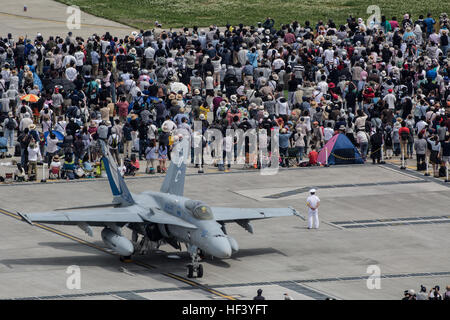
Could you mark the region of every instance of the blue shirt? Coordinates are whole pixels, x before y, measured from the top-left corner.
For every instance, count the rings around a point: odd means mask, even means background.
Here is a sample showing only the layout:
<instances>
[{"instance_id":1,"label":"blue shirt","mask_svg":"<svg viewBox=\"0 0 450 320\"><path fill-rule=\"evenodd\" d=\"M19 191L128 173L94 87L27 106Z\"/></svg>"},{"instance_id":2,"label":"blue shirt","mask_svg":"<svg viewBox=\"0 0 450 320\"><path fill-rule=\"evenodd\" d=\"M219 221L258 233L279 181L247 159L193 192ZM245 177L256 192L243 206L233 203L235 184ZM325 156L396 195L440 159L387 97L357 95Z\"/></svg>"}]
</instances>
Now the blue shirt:
<instances>
[{"instance_id":1,"label":"blue shirt","mask_svg":"<svg viewBox=\"0 0 450 320\"><path fill-rule=\"evenodd\" d=\"M99 58L100 58L99 54L95 51L91 51L91 54L92 64L99 64Z\"/></svg>"},{"instance_id":2,"label":"blue shirt","mask_svg":"<svg viewBox=\"0 0 450 320\"><path fill-rule=\"evenodd\" d=\"M157 150L156 146L152 147L147 147L146 150L146 160L156 159L158 158L157 155Z\"/></svg>"},{"instance_id":3,"label":"blue shirt","mask_svg":"<svg viewBox=\"0 0 450 320\"><path fill-rule=\"evenodd\" d=\"M279 134L279 147L282 148L288 148L289 146L289 139L292 133L289 132L285 134Z\"/></svg>"},{"instance_id":4,"label":"blue shirt","mask_svg":"<svg viewBox=\"0 0 450 320\"><path fill-rule=\"evenodd\" d=\"M0 151L3 152L7 152L8 148L7 150L7 138L3 137L0 137Z\"/></svg>"},{"instance_id":5,"label":"blue shirt","mask_svg":"<svg viewBox=\"0 0 450 320\"><path fill-rule=\"evenodd\" d=\"M427 33L431 33L433 29L433 27L436 22L433 18L429 17L429 18L424 19L424 23L426 24L427 28Z\"/></svg>"}]
</instances>

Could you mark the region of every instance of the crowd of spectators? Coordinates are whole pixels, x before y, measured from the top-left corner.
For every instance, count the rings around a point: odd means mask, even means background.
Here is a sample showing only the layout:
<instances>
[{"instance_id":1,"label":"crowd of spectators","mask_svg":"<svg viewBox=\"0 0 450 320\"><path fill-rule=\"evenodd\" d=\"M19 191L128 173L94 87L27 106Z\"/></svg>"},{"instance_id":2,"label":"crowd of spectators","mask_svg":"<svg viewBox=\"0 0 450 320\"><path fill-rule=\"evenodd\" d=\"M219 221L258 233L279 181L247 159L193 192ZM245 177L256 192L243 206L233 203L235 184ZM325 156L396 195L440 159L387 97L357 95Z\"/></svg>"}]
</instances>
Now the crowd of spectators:
<instances>
[{"instance_id":1,"label":"crowd of spectators","mask_svg":"<svg viewBox=\"0 0 450 320\"><path fill-rule=\"evenodd\" d=\"M346 24L337 25L332 20L300 23L296 21L276 29L273 18L249 27L244 25L202 28L187 28L177 31L140 30L120 39L109 33L82 38L69 33L66 37L52 36L46 39L39 33L34 37L14 39L10 33L0 40L0 83L1 123L0 152L3 156L18 156L16 178L22 180L36 180L37 164L47 163L51 179L101 175L101 139L107 143L111 152L126 174L134 174L140 167L139 161L146 161L146 173L166 172L175 130L183 129L192 135L192 146L206 144L205 138L192 132L194 121L201 121L202 133L212 127L225 133L227 129L249 129L279 130L280 163L284 166L292 165L288 158L295 157L294 165L317 164L317 152L337 133L345 134L358 149L363 159L371 158L373 163L401 156L406 160L417 155L417 170L423 170L424 160L429 158L435 177L448 162L450 155L450 70L449 19L445 13L435 20L431 15L415 17L406 14L400 19L382 17L380 22L366 25L362 18L349 17ZM233 139L223 139L224 151L233 149ZM247 167L258 167L258 159L247 158Z\"/></svg>"},{"instance_id":2,"label":"crowd of spectators","mask_svg":"<svg viewBox=\"0 0 450 320\"><path fill-rule=\"evenodd\" d=\"M427 292L427 290L425 286L421 285L420 291L417 294L413 289L405 290L403 299L401 300L445 300L449 301L450 299L450 286L446 286L446 291L443 293L440 292L440 287L437 285L432 288Z\"/></svg>"}]
</instances>

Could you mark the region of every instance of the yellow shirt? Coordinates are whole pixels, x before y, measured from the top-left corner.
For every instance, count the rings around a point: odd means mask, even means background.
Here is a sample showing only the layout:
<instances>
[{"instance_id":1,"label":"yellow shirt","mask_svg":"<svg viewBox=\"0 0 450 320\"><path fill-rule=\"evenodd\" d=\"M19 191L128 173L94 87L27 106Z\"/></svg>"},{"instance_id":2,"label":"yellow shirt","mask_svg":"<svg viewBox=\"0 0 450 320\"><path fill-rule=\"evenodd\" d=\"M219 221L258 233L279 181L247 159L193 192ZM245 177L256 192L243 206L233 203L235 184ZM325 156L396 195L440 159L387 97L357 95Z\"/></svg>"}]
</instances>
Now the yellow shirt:
<instances>
[{"instance_id":1,"label":"yellow shirt","mask_svg":"<svg viewBox=\"0 0 450 320\"><path fill-rule=\"evenodd\" d=\"M206 121L207 119L207 113L210 112L210 108L208 107L205 108L203 105L199 107L199 112L200 114L204 114L205 118Z\"/></svg>"}]
</instances>

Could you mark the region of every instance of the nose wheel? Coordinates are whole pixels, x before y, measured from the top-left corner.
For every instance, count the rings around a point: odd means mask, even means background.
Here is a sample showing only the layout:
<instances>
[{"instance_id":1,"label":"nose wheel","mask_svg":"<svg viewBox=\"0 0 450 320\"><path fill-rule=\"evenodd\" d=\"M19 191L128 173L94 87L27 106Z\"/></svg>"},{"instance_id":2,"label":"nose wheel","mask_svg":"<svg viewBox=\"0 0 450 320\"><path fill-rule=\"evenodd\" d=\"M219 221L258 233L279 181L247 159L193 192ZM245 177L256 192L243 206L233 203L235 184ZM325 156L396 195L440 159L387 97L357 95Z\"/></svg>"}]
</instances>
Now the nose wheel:
<instances>
[{"instance_id":1,"label":"nose wheel","mask_svg":"<svg viewBox=\"0 0 450 320\"><path fill-rule=\"evenodd\" d=\"M198 250L192 250L192 252L190 252L191 258L191 263L187 265L187 277L189 278L193 278L195 273L197 278L202 278L203 276L203 265L199 263L200 259L199 255Z\"/></svg>"},{"instance_id":2,"label":"nose wheel","mask_svg":"<svg viewBox=\"0 0 450 320\"><path fill-rule=\"evenodd\" d=\"M187 267L187 277L190 278L194 278L194 275L195 273L197 278L202 278L203 276L203 265L201 264L197 264L197 266L195 266L191 264L190 263Z\"/></svg>"}]
</instances>

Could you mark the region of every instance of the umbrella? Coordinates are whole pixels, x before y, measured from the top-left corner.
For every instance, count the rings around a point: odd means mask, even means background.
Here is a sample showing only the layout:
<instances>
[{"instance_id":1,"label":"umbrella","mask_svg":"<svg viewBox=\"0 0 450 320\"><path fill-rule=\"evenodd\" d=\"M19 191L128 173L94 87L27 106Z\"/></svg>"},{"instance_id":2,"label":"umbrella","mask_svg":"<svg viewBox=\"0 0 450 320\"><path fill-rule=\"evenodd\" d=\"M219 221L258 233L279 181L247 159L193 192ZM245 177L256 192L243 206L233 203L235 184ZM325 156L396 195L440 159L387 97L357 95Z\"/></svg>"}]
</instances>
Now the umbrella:
<instances>
[{"instance_id":1,"label":"umbrella","mask_svg":"<svg viewBox=\"0 0 450 320\"><path fill-rule=\"evenodd\" d=\"M172 92L179 93L177 92L182 91L184 95L188 93L188 89L187 86L180 82L173 82L170 87L170 89Z\"/></svg>"},{"instance_id":2,"label":"umbrella","mask_svg":"<svg viewBox=\"0 0 450 320\"><path fill-rule=\"evenodd\" d=\"M55 134L55 135L58 140L62 141L64 140L64 136L61 132L54 130L51 131ZM48 131L44 133L44 137L46 141L47 139L47 138L50 133L49 131Z\"/></svg>"},{"instance_id":3,"label":"umbrella","mask_svg":"<svg viewBox=\"0 0 450 320\"><path fill-rule=\"evenodd\" d=\"M25 95L20 98L21 100L25 100L25 101L33 103L38 102L39 98L39 97L33 94L28 94L26 95Z\"/></svg>"}]
</instances>

